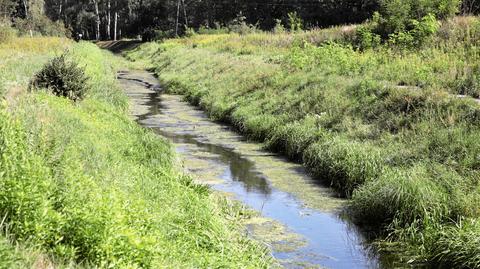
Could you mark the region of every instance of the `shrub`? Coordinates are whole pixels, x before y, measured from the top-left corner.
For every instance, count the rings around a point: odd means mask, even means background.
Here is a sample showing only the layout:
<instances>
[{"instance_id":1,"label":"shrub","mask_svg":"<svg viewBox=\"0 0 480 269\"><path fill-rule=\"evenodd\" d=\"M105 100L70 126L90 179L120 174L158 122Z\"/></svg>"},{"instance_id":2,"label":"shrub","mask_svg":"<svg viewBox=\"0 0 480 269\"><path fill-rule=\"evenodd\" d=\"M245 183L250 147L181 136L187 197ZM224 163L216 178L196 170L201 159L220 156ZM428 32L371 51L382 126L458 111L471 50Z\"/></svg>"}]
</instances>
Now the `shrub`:
<instances>
[{"instance_id":1,"label":"shrub","mask_svg":"<svg viewBox=\"0 0 480 269\"><path fill-rule=\"evenodd\" d=\"M445 19L453 16L458 10L460 0L431 0L427 1L405 0L381 0L381 4L380 12L382 21L381 26L385 34L388 34L407 30L411 20L420 20L429 14L433 15L439 19Z\"/></svg>"},{"instance_id":2,"label":"shrub","mask_svg":"<svg viewBox=\"0 0 480 269\"><path fill-rule=\"evenodd\" d=\"M44 67L40 72L36 74L31 84L31 89L40 89L42 88L51 90L55 95L68 98L74 101L82 100L87 91L87 78L82 68L81 68L75 63L66 59L66 53L61 56L54 58L51 62L44 66Z\"/></svg>"},{"instance_id":3,"label":"shrub","mask_svg":"<svg viewBox=\"0 0 480 269\"><path fill-rule=\"evenodd\" d=\"M440 25L437 21L435 16L431 13L430 13L425 16L419 21L415 20L412 21L413 27L412 32L413 36L419 40L421 42L423 41L437 32L440 26Z\"/></svg>"},{"instance_id":4,"label":"shrub","mask_svg":"<svg viewBox=\"0 0 480 269\"><path fill-rule=\"evenodd\" d=\"M191 37L195 35L196 35L195 29L188 27L186 27L185 30L185 36L187 37Z\"/></svg>"},{"instance_id":5,"label":"shrub","mask_svg":"<svg viewBox=\"0 0 480 269\"><path fill-rule=\"evenodd\" d=\"M230 31L231 32L237 33L241 35L245 35L251 33L253 33L257 31L257 27L256 25L248 24L246 21L246 17L240 12L235 19L232 20L227 27Z\"/></svg>"},{"instance_id":6,"label":"shrub","mask_svg":"<svg viewBox=\"0 0 480 269\"><path fill-rule=\"evenodd\" d=\"M357 35L356 46L362 49L365 49L374 48L380 45L381 41L381 36L373 32L371 28L367 26L362 26L357 29Z\"/></svg>"},{"instance_id":7,"label":"shrub","mask_svg":"<svg viewBox=\"0 0 480 269\"><path fill-rule=\"evenodd\" d=\"M453 16L458 10L460 0L433 0L429 1L401 0L380 0L380 16L377 17L377 24L374 31L385 39L389 39L390 43L397 44L403 46L416 46L423 43L438 30L439 26L435 19L445 19Z\"/></svg>"},{"instance_id":8,"label":"shrub","mask_svg":"<svg viewBox=\"0 0 480 269\"><path fill-rule=\"evenodd\" d=\"M419 21L413 19L409 22L408 29L411 30L397 32L389 35L389 42L394 45L408 48L409 47L418 47L426 43L438 30L440 26L436 19L434 15L430 13L424 17Z\"/></svg>"}]
</instances>

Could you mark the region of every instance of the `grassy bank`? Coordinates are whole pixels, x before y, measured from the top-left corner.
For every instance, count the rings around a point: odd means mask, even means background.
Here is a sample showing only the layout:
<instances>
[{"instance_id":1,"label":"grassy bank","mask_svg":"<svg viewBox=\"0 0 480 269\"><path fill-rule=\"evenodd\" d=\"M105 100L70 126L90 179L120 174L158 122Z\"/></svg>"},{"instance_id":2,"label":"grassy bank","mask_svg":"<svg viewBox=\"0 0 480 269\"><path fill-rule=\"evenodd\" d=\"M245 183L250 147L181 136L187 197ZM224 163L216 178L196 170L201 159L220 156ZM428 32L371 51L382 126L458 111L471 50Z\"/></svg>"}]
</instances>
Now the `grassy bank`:
<instances>
[{"instance_id":1,"label":"grassy bank","mask_svg":"<svg viewBox=\"0 0 480 269\"><path fill-rule=\"evenodd\" d=\"M355 26L290 34L259 33L248 35L197 35L187 38L168 40L162 43L148 43L126 54L129 59L146 63L155 70L170 92L182 94L191 102L200 106L214 119L228 122L253 139L263 141L267 147L304 163L316 177L329 183L342 194L351 198L351 213L357 223L374 228L384 241L383 248L401 253L416 263L425 263L433 266L474 268L480 266L480 220L479 152L480 110L478 102L471 97L479 97L480 74L478 66L480 31L480 24L477 18L457 18L443 22L438 33L427 45L417 50L406 50L385 46L362 51L353 48L349 42L355 39Z\"/></svg>"},{"instance_id":2,"label":"grassy bank","mask_svg":"<svg viewBox=\"0 0 480 269\"><path fill-rule=\"evenodd\" d=\"M270 259L264 248L245 238L239 223L245 210L211 193L207 188L196 185L175 166L173 152L169 143L134 123L127 115L128 102L115 80L119 60L88 43L73 44L65 40L43 38L14 40L10 43L0 45L0 55L7 55L1 63L0 79L7 102L3 102L0 111L0 208L2 235L0 242L0 256L5 268L24 267L46 268L50 263L60 267L139 268L205 268L209 267L250 268L268 267ZM87 96L83 101L75 103L44 92L27 93L25 89L29 81L48 59L63 52L68 49L67 57L84 68L89 79Z\"/></svg>"}]
</instances>

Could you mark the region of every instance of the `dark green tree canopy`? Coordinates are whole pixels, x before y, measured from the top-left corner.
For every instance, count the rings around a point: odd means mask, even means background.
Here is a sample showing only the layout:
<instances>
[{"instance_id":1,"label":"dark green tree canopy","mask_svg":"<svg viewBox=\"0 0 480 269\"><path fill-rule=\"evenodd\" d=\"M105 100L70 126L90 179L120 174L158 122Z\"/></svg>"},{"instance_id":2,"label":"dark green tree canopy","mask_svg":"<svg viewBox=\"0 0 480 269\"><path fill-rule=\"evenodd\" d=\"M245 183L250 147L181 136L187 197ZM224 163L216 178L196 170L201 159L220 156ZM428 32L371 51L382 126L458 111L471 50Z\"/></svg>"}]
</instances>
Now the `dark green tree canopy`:
<instances>
[{"instance_id":1,"label":"dark green tree canopy","mask_svg":"<svg viewBox=\"0 0 480 269\"><path fill-rule=\"evenodd\" d=\"M389 32L401 31L408 24L408 20L414 19L418 20L429 14L433 14L439 19L450 16L458 11L469 13L477 12L479 8L479 0L293 0L139 0L0 0L0 16L6 17L11 16L15 19L28 20L18 22L32 28L45 16L54 21L61 21L74 36L82 34L83 38L94 39L112 39L124 37L135 37L153 29L165 31L182 33L188 28L197 29L201 27L211 28L220 25L226 26L241 14L245 19L245 23L255 25L261 29L267 30L272 29L280 20L284 25L288 25L288 14L295 12L302 20L304 27L325 27L333 25L360 23L371 17L375 11L379 11L390 23L385 26Z\"/></svg>"}]
</instances>

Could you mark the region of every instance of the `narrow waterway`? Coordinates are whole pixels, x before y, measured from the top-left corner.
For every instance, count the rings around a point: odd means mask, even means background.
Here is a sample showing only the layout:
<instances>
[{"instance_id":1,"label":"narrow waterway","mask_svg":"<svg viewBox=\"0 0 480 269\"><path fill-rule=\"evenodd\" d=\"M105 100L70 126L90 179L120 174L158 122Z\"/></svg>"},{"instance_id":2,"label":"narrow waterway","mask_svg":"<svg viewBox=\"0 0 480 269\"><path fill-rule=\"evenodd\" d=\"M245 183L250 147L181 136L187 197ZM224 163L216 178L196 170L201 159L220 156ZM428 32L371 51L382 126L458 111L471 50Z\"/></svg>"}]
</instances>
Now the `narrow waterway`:
<instances>
[{"instance_id":1,"label":"narrow waterway","mask_svg":"<svg viewBox=\"0 0 480 269\"><path fill-rule=\"evenodd\" d=\"M210 121L202 111L183 101L181 97L162 93L159 83L151 73L140 71L120 72L118 77L132 103L132 115L142 125L171 140L175 146L184 168L199 184L207 184L213 189L238 200L258 212L259 216L252 219L247 224L249 235L269 246L274 256L286 268L382 268L378 256L368 246L359 230L341 215L345 201L336 197L334 192L310 178L301 165L293 163L277 155L263 150L261 144L249 142L242 136L232 131L228 126Z\"/></svg>"}]
</instances>

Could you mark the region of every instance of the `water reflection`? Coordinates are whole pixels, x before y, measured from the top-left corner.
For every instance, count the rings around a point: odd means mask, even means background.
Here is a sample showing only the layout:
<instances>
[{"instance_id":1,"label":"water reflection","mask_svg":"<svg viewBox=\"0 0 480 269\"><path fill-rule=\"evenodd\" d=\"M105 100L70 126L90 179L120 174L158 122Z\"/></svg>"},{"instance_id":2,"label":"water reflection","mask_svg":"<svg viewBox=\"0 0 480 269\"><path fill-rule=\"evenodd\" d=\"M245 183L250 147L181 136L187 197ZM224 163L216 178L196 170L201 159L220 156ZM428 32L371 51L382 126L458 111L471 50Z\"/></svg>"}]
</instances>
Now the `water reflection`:
<instances>
[{"instance_id":1,"label":"water reflection","mask_svg":"<svg viewBox=\"0 0 480 269\"><path fill-rule=\"evenodd\" d=\"M247 192L255 192L267 195L271 194L272 190L270 185L267 180L258 173L255 169L254 163L242 157L241 155L234 153L232 149L227 148L220 146L201 142L195 138L195 136L183 134L177 134L165 131L160 127L151 129L158 134L168 138L175 144L192 144L197 146L201 150L205 152L214 154L219 157L216 158L218 162L228 165L228 174L223 177L242 183Z\"/></svg>"}]
</instances>

